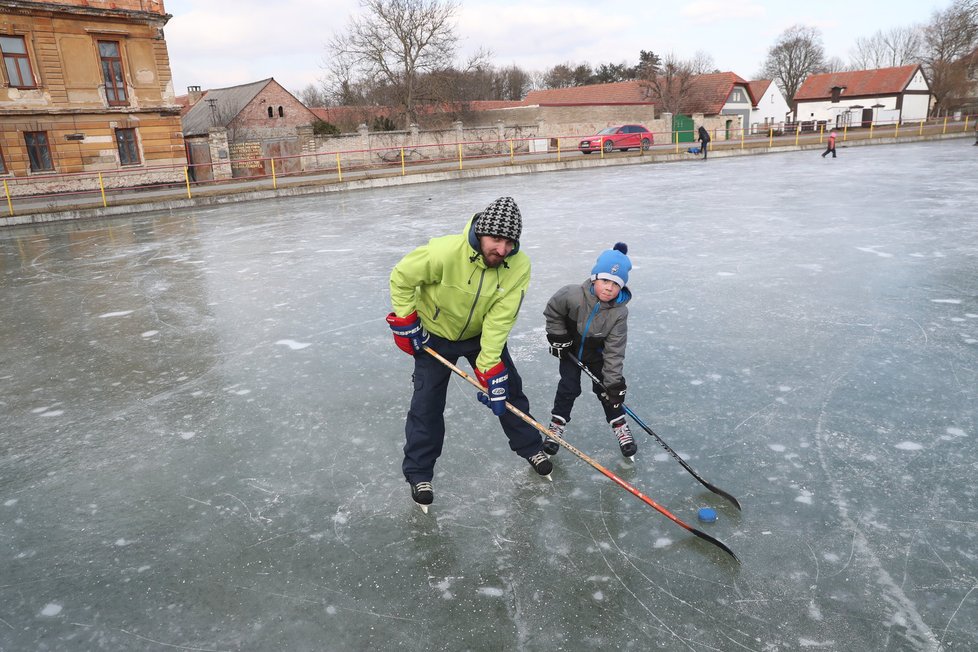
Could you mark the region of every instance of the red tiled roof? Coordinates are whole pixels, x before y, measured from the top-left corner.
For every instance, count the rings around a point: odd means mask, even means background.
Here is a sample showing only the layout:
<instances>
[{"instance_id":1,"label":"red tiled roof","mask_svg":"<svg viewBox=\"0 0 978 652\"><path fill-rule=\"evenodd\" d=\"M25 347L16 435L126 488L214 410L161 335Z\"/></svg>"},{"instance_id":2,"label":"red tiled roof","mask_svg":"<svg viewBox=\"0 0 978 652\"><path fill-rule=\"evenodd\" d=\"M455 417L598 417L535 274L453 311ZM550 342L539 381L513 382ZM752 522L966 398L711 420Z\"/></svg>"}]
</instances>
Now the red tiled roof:
<instances>
[{"instance_id":1,"label":"red tiled roof","mask_svg":"<svg viewBox=\"0 0 978 652\"><path fill-rule=\"evenodd\" d=\"M756 100L752 96L747 81L731 72L698 75L693 78L689 95L683 111L688 114L701 113L708 115L716 115L720 113L735 85L740 85L744 87L752 103L756 104Z\"/></svg>"},{"instance_id":2,"label":"red tiled roof","mask_svg":"<svg viewBox=\"0 0 978 652\"><path fill-rule=\"evenodd\" d=\"M524 106L524 101L509 101L497 100L495 101L471 101L466 103L469 111L482 111L496 109L510 108Z\"/></svg>"},{"instance_id":3,"label":"red tiled roof","mask_svg":"<svg viewBox=\"0 0 978 652\"><path fill-rule=\"evenodd\" d=\"M556 89L531 90L521 104L526 105L574 105L645 104L652 103L640 82L633 80L629 81L602 84L596 84Z\"/></svg>"},{"instance_id":4,"label":"red tiled roof","mask_svg":"<svg viewBox=\"0 0 978 652\"><path fill-rule=\"evenodd\" d=\"M832 87L843 87L842 97L858 97L899 94L903 92L920 66L914 64L905 66L859 71L813 74L806 79L794 96L794 100L819 100L832 98Z\"/></svg>"},{"instance_id":5,"label":"red tiled roof","mask_svg":"<svg viewBox=\"0 0 978 652\"><path fill-rule=\"evenodd\" d=\"M754 105L757 106L764 94L772 83L772 80L753 80L748 82L748 87L753 100Z\"/></svg>"}]
</instances>

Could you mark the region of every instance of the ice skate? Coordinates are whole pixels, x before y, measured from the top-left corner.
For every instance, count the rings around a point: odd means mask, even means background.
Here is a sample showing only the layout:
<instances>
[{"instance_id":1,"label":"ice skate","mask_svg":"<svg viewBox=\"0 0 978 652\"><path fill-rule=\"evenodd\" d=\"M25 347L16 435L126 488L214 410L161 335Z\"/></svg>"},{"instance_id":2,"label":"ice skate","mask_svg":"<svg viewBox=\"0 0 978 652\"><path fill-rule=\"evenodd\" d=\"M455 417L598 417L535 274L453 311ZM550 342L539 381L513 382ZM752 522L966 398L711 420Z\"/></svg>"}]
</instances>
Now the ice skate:
<instances>
[{"instance_id":1,"label":"ice skate","mask_svg":"<svg viewBox=\"0 0 978 652\"><path fill-rule=\"evenodd\" d=\"M428 508L433 502L433 490L432 483L427 481L420 482L411 484L411 490L412 498L426 515L428 512Z\"/></svg>"},{"instance_id":2,"label":"ice skate","mask_svg":"<svg viewBox=\"0 0 978 652\"><path fill-rule=\"evenodd\" d=\"M549 431L558 437L563 438L566 430L566 420L559 416L553 414L549 426ZM552 456L558 452L560 447L558 442L549 437L545 437L543 445L544 452L548 455Z\"/></svg>"},{"instance_id":3,"label":"ice skate","mask_svg":"<svg viewBox=\"0 0 978 652\"><path fill-rule=\"evenodd\" d=\"M541 451L526 459L528 462L539 475L543 476L552 481L550 475L553 469L553 466L548 457L543 451Z\"/></svg>"},{"instance_id":4,"label":"ice skate","mask_svg":"<svg viewBox=\"0 0 978 652\"><path fill-rule=\"evenodd\" d=\"M630 459L637 453L637 446L630 432L630 431L624 415L609 424L612 426L613 432L619 444L622 455Z\"/></svg>"}]
</instances>

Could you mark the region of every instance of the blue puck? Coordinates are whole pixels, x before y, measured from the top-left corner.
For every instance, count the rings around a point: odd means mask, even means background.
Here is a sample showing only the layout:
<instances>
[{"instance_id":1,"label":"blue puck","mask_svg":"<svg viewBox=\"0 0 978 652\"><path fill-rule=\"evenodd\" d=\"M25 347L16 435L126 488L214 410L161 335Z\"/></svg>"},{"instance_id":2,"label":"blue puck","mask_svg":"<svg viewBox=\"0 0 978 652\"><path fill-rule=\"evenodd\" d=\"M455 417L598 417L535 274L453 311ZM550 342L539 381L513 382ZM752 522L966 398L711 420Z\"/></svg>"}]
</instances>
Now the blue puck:
<instances>
[{"instance_id":1,"label":"blue puck","mask_svg":"<svg viewBox=\"0 0 978 652\"><path fill-rule=\"evenodd\" d=\"M703 522L710 523L716 522L717 518L717 514L715 510L711 508L704 507L699 509L698 514L698 519Z\"/></svg>"}]
</instances>

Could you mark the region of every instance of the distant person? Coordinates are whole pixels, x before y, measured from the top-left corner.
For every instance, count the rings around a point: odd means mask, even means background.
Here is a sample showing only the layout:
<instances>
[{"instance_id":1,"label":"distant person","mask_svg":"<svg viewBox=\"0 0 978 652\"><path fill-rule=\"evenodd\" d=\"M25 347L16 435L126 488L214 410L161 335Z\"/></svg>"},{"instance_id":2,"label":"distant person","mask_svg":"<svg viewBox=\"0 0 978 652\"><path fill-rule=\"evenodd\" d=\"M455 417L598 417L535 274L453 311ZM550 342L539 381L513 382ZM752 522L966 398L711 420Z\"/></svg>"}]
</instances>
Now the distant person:
<instances>
[{"instance_id":1,"label":"distant person","mask_svg":"<svg viewBox=\"0 0 978 652\"><path fill-rule=\"evenodd\" d=\"M698 141L701 143L700 148L702 155L703 159L707 159L707 154L708 146L711 140L711 138L708 132L704 126L700 126L698 130Z\"/></svg>"},{"instance_id":2,"label":"distant person","mask_svg":"<svg viewBox=\"0 0 978 652\"><path fill-rule=\"evenodd\" d=\"M827 148L821 156L824 158L827 154L831 153L833 158L836 158L836 131L832 129L829 135Z\"/></svg>"},{"instance_id":3,"label":"distant person","mask_svg":"<svg viewBox=\"0 0 978 652\"><path fill-rule=\"evenodd\" d=\"M589 276L583 283L564 286L551 297L544 311L547 337L551 354L558 358L560 378L556 390L549 429L556 436L563 437L575 400L581 393L581 368L565 354L569 351L605 385L607 394L596 385L591 386L603 406L604 413L623 455L630 459L638 450L627 423L623 406L626 388L623 372L627 335L628 304L632 295L627 286L628 275L632 265L627 255L627 244L619 242L611 249L601 253ZM544 451L553 456L560 449L557 441L548 437L544 441Z\"/></svg>"},{"instance_id":4,"label":"distant person","mask_svg":"<svg viewBox=\"0 0 978 652\"><path fill-rule=\"evenodd\" d=\"M470 219L462 233L435 238L407 254L396 264L390 276L392 312L386 317L398 348L414 357L413 393L406 421L402 471L411 488L412 499L426 511L434 498L432 482L435 463L442 451L445 435L444 409L451 370L423 349L426 345L454 364L461 356L468 360L485 391L477 396L499 419L511 449L526 460L542 477L550 474L553 467L544 451L539 432L506 409L506 401L527 414L531 409L506 343L529 285L531 267L529 257L520 250L521 214L512 197L500 197Z\"/></svg>"}]
</instances>

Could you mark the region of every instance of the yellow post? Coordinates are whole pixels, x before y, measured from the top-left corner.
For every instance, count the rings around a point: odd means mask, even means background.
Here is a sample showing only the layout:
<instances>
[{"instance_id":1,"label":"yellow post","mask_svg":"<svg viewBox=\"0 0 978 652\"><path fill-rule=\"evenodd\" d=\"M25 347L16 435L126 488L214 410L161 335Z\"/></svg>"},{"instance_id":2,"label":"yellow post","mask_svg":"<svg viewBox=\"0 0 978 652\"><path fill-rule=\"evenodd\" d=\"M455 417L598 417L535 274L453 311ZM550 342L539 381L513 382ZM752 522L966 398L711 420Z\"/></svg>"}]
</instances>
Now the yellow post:
<instances>
[{"instance_id":1,"label":"yellow post","mask_svg":"<svg viewBox=\"0 0 978 652\"><path fill-rule=\"evenodd\" d=\"M604 137L603 136L600 140L600 147L601 153L600 151L600 156L603 160L604 156L604 149L603 145L604 141Z\"/></svg>"},{"instance_id":2,"label":"yellow post","mask_svg":"<svg viewBox=\"0 0 978 652\"><path fill-rule=\"evenodd\" d=\"M338 176L338 181L342 182L342 175L340 155L339 153L336 153L336 164Z\"/></svg>"},{"instance_id":3,"label":"yellow post","mask_svg":"<svg viewBox=\"0 0 978 652\"><path fill-rule=\"evenodd\" d=\"M894 137L897 138L899 134L899 119L898 119L895 124L895 130Z\"/></svg>"},{"instance_id":4,"label":"yellow post","mask_svg":"<svg viewBox=\"0 0 978 652\"><path fill-rule=\"evenodd\" d=\"M102 200L103 202L103 207L107 207L106 197L105 192L102 174L103 173L99 172L99 182Z\"/></svg>"},{"instance_id":5,"label":"yellow post","mask_svg":"<svg viewBox=\"0 0 978 652\"><path fill-rule=\"evenodd\" d=\"M675 135L675 153L679 155L680 136L680 132L676 130Z\"/></svg>"},{"instance_id":6,"label":"yellow post","mask_svg":"<svg viewBox=\"0 0 978 652\"><path fill-rule=\"evenodd\" d=\"M873 137L874 125L874 121L871 121L870 126L870 134L869 138L872 139Z\"/></svg>"},{"instance_id":7,"label":"yellow post","mask_svg":"<svg viewBox=\"0 0 978 652\"><path fill-rule=\"evenodd\" d=\"M560 162L561 160L561 146L560 139L558 136L557 141L557 161Z\"/></svg>"},{"instance_id":8,"label":"yellow post","mask_svg":"<svg viewBox=\"0 0 978 652\"><path fill-rule=\"evenodd\" d=\"M769 128L769 148L772 147L773 143L773 127Z\"/></svg>"},{"instance_id":9,"label":"yellow post","mask_svg":"<svg viewBox=\"0 0 978 652\"><path fill-rule=\"evenodd\" d=\"M799 142L800 129L797 129L796 127L796 133L795 146L798 146Z\"/></svg>"},{"instance_id":10,"label":"yellow post","mask_svg":"<svg viewBox=\"0 0 978 652\"><path fill-rule=\"evenodd\" d=\"M848 124L845 124L844 126L843 137L843 141L844 143L847 139L847 132Z\"/></svg>"},{"instance_id":11,"label":"yellow post","mask_svg":"<svg viewBox=\"0 0 978 652\"><path fill-rule=\"evenodd\" d=\"M819 127L819 144L822 144L823 140L824 132L824 124L820 124Z\"/></svg>"},{"instance_id":12,"label":"yellow post","mask_svg":"<svg viewBox=\"0 0 978 652\"><path fill-rule=\"evenodd\" d=\"M942 134L946 134L947 126L948 116L945 116L943 124L943 127Z\"/></svg>"},{"instance_id":13,"label":"yellow post","mask_svg":"<svg viewBox=\"0 0 978 652\"><path fill-rule=\"evenodd\" d=\"M3 182L5 193L7 199L9 215L10 213L11 217L14 213L12 205L11 197L6 179Z\"/></svg>"},{"instance_id":14,"label":"yellow post","mask_svg":"<svg viewBox=\"0 0 978 652\"><path fill-rule=\"evenodd\" d=\"M923 128L924 124L924 120L922 119L920 122L919 128L918 135L922 135Z\"/></svg>"},{"instance_id":15,"label":"yellow post","mask_svg":"<svg viewBox=\"0 0 978 652\"><path fill-rule=\"evenodd\" d=\"M513 141L511 138L509 142L510 148L510 161L512 165L514 162L514 146Z\"/></svg>"},{"instance_id":16,"label":"yellow post","mask_svg":"<svg viewBox=\"0 0 978 652\"><path fill-rule=\"evenodd\" d=\"M271 160L271 166L273 181L273 189L277 189L277 181L274 157L272 157Z\"/></svg>"},{"instance_id":17,"label":"yellow post","mask_svg":"<svg viewBox=\"0 0 978 652\"><path fill-rule=\"evenodd\" d=\"M741 128L741 149L743 150L745 146L745 129Z\"/></svg>"},{"instance_id":18,"label":"yellow post","mask_svg":"<svg viewBox=\"0 0 978 652\"><path fill-rule=\"evenodd\" d=\"M402 176L406 176L405 164L405 160L404 149L403 146L400 150L401 166L401 172Z\"/></svg>"},{"instance_id":19,"label":"yellow post","mask_svg":"<svg viewBox=\"0 0 978 652\"><path fill-rule=\"evenodd\" d=\"M461 143L458 143L459 165L459 170L462 170L463 152Z\"/></svg>"},{"instance_id":20,"label":"yellow post","mask_svg":"<svg viewBox=\"0 0 978 652\"><path fill-rule=\"evenodd\" d=\"M190 181L189 176L189 167L185 166L185 180L187 189L187 193L188 199L192 198L191 191Z\"/></svg>"},{"instance_id":21,"label":"yellow post","mask_svg":"<svg viewBox=\"0 0 978 652\"><path fill-rule=\"evenodd\" d=\"M963 131L967 132L969 118L970 116L969 115L965 115L965 118Z\"/></svg>"}]
</instances>

